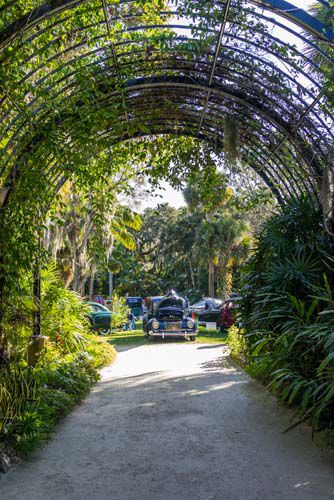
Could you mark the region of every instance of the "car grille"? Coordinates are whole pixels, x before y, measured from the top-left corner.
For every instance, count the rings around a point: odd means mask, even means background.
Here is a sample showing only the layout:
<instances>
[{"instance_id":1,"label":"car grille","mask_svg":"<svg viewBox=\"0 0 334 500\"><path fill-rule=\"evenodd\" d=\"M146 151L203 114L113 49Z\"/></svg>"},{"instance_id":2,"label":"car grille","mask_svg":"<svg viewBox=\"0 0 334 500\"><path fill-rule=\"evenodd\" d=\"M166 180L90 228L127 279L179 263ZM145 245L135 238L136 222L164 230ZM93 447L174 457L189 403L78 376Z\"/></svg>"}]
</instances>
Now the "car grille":
<instances>
[{"instance_id":1,"label":"car grille","mask_svg":"<svg viewBox=\"0 0 334 500\"><path fill-rule=\"evenodd\" d=\"M182 322L178 321L179 322L165 322L165 326L164 330L167 331L178 331L182 330Z\"/></svg>"}]
</instances>

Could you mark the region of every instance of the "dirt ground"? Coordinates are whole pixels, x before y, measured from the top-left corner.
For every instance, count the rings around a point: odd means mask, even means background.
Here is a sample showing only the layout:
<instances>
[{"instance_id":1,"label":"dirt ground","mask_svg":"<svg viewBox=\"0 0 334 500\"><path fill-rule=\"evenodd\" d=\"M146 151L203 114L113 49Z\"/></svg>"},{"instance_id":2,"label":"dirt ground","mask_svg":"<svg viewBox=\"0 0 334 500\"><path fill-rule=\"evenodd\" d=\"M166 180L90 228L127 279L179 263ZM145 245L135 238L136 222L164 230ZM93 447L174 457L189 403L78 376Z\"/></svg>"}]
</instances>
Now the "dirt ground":
<instances>
[{"instance_id":1,"label":"dirt ground","mask_svg":"<svg viewBox=\"0 0 334 500\"><path fill-rule=\"evenodd\" d=\"M309 429L305 427L296 429L286 434L281 433L291 422L291 413L283 408L279 408L275 399L229 360L221 345L177 343L121 347L116 363L103 371L103 378L83 404L61 423L54 438L29 460L0 478L0 500L247 500L334 500L334 458L329 452L323 452L312 443Z\"/></svg>"}]
</instances>

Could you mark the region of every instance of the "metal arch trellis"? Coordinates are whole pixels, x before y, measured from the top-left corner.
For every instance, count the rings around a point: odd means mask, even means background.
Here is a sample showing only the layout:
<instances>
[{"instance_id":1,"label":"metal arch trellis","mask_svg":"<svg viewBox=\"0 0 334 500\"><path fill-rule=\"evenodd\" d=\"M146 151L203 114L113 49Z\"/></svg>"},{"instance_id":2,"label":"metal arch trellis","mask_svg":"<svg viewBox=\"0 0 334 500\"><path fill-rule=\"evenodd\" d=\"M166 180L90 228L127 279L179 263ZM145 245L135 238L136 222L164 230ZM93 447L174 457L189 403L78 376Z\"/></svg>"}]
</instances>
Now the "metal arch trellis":
<instances>
[{"instance_id":1,"label":"metal arch trellis","mask_svg":"<svg viewBox=\"0 0 334 500\"><path fill-rule=\"evenodd\" d=\"M180 85L180 82L179 83Z\"/></svg>"},{"instance_id":2,"label":"metal arch trellis","mask_svg":"<svg viewBox=\"0 0 334 500\"><path fill-rule=\"evenodd\" d=\"M312 82L315 84L316 84L316 82ZM32 74L32 73L31 72L31 74Z\"/></svg>"},{"instance_id":3,"label":"metal arch trellis","mask_svg":"<svg viewBox=\"0 0 334 500\"><path fill-rule=\"evenodd\" d=\"M49 2L37 7L12 23L4 29L0 35L0 50L23 32L30 29L40 22L44 19L52 17L59 13L77 6L89 0L50 0ZM325 25L303 10L297 8L284 0L250 0L250 2L273 12L275 12L291 21L295 24L315 34L321 38L330 41L334 40L333 30ZM125 0L119 3L127 3ZM328 5L328 2L321 2ZM12 5L17 3L13 1Z\"/></svg>"},{"instance_id":4,"label":"metal arch trellis","mask_svg":"<svg viewBox=\"0 0 334 500\"><path fill-rule=\"evenodd\" d=\"M7 40L13 41L18 33L20 34L33 26L31 23L37 22L38 16L46 18L50 17L63 10L77 6L82 3L84 3L84 1L73 2L56 0L57 1L49 1L48 8L44 5L30 13L29 17L26 17L26 24L22 25L22 19L8 27L0 36L0 40L6 45L4 41L4 36L7 32ZM288 17L290 21L293 19L296 25L305 27L305 18L309 23L309 31L316 33L320 39L330 41L333 39L331 31L319 27L319 23L309 15L304 16L296 15L295 8L289 12L285 9L284 13L284 17ZM209 77L210 84L207 88L206 95L210 97L211 93L211 85L215 71L222 39L219 35L218 43L216 47L214 62ZM305 111L311 112L313 108L320 98L316 96L312 104L307 107L306 108L297 121L297 125L301 125L306 117ZM269 4L264 7L276 13L277 5L285 7L290 4L283 2L272 1L274 2L266 2L264 3ZM200 120L200 128L202 127L206 110L208 104L209 98L207 97ZM279 148L275 149L269 154L269 161L275 156ZM102 0L102 6L106 14L107 12L107 5L105 0ZM114 58L114 64L116 71L119 64L116 56L116 61ZM228 9L227 7L231 2L225 3L226 9L226 17L227 19ZM106 25L109 26L109 20L108 15L105 18ZM264 2L258 2L254 1L253 4L261 4L261 8ZM244 103L246 106L250 104L246 102L247 98L245 96ZM276 103L276 110L279 110L279 103ZM139 25L138 29L142 29L144 27ZM223 31L223 24L220 31ZM265 99L270 97L265 95ZM292 142L294 142L294 138L291 138ZM313 147L318 147L315 143ZM165 82L165 86L169 83ZM293 132L297 131L293 128ZM13 123L15 126L16 120Z\"/></svg>"},{"instance_id":5,"label":"metal arch trellis","mask_svg":"<svg viewBox=\"0 0 334 500\"><path fill-rule=\"evenodd\" d=\"M289 185L287 185L284 179L284 175L283 173L282 177L279 176L277 177L281 179L281 184L285 186L287 192L289 192ZM253 149L255 151L259 150L259 143L256 143ZM304 180L301 177L301 182L306 186L304 186L307 192L308 190L308 189L306 185ZM275 177L275 173L277 176L277 172L273 171L271 173L272 178L273 177ZM150 118L149 120L149 124L153 125L153 119ZM290 188L294 190L294 186L290 186ZM290 175L292 176L293 179L293 172L291 173L290 171ZM155 129L153 129L152 133L156 132L155 131ZM189 122L193 125L193 121ZM139 125L141 123L140 119L139 121ZM262 157L263 160L264 156L264 154ZM280 169L277 166L278 170ZM312 191L312 186L310 186L311 188ZM141 121L144 122L144 120ZM297 182L296 185L298 185Z\"/></svg>"},{"instance_id":6,"label":"metal arch trellis","mask_svg":"<svg viewBox=\"0 0 334 500\"><path fill-rule=\"evenodd\" d=\"M140 132L138 132L127 138L128 139L139 137L143 137L150 134L158 135L175 134L175 123L177 126L177 130L183 135L193 136L193 132L191 128L193 121L184 119L182 122L173 121L174 126L170 128L170 124L164 120L160 119L150 119L150 124L153 128L151 134ZM278 199L282 201L281 195L276 184L272 180L276 178L280 183L286 187L286 192L289 192L289 187L284 177L279 175L277 171L271 171L270 166L259 168L259 164L257 160L255 163L251 161L251 166L261 177L265 177L267 183L276 195ZM198 137L203 140L210 141L210 135L206 131ZM60 175L58 171L49 186L55 186ZM114 137L112 144L118 143L121 139L118 137ZM296 189L293 185L291 188L295 193L297 193ZM214 143L216 140L216 136L212 137ZM138 121L139 129L142 122ZM155 130L155 126L160 127ZM186 125L189 128L185 128ZM309 192L309 189L305 190ZM63 178L66 180L67 177Z\"/></svg>"}]
</instances>

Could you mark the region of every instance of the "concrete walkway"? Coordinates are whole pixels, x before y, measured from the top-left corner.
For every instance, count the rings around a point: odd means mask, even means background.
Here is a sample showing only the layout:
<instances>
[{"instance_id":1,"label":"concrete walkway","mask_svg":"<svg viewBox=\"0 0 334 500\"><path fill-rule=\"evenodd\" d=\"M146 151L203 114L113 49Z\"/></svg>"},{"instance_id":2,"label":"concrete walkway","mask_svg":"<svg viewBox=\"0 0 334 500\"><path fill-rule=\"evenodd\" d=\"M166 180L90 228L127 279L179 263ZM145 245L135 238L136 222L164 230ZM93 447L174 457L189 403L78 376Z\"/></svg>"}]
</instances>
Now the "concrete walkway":
<instances>
[{"instance_id":1,"label":"concrete walkway","mask_svg":"<svg viewBox=\"0 0 334 500\"><path fill-rule=\"evenodd\" d=\"M278 407L276 401L259 385L251 380L224 355L221 345L202 345L186 343L170 343L128 347L121 351L115 365L103 371L103 379L82 405L61 423L53 440L26 462L0 479L0 500L224 500L334 500L334 462L331 456L322 452L312 443L309 430L305 428L295 430L287 434L281 433L290 423L291 413Z\"/></svg>"}]
</instances>

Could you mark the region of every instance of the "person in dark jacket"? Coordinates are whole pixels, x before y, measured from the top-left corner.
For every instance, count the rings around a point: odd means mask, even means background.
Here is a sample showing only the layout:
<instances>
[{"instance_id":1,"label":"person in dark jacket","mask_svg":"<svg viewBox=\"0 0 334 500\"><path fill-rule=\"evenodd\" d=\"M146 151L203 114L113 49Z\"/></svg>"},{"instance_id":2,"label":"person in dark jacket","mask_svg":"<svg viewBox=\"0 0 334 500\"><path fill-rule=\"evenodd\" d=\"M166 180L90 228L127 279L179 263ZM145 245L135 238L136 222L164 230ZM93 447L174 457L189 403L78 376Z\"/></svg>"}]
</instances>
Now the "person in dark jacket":
<instances>
[{"instance_id":1,"label":"person in dark jacket","mask_svg":"<svg viewBox=\"0 0 334 500\"><path fill-rule=\"evenodd\" d=\"M126 330L135 330L136 328L135 317L131 310L130 309L127 317Z\"/></svg>"}]
</instances>

